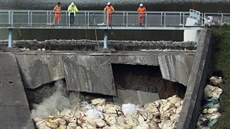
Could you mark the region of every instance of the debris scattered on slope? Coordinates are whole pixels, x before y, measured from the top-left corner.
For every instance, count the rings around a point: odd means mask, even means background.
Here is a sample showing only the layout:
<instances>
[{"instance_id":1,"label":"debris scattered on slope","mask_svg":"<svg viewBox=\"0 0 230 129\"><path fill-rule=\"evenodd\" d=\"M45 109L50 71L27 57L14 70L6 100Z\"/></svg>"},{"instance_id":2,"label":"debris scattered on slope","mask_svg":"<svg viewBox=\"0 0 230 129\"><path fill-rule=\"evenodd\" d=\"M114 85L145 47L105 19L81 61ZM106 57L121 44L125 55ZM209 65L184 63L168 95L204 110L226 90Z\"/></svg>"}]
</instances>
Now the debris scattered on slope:
<instances>
[{"instance_id":1,"label":"debris scattered on slope","mask_svg":"<svg viewBox=\"0 0 230 129\"><path fill-rule=\"evenodd\" d=\"M180 114L182 108L183 100L175 95L166 99L158 100L154 102L141 105L137 105L129 103L121 106L109 103L107 103L105 99L100 98L91 100L92 103L82 102L81 106L73 108L67 108L63 110L57 111L53 114L49 114L48 116L44 117L38 116L34 116L33 119L38 129L174 129L179 118Z\"/></svg>"},{"instance_id":2,"label":"debris scattered on slope","mask_svg":"<svg viewBox=\"0 0 230 129\"><path fill-rule=\"evenodd\" d=\"M223 82L222 77L212 76L210 79L210 84L213 84L211 85L207 85L204 90L204 100L202 112L198 120L197 124L197 128L200 129L208 129L212 127L217 121L217 120L221 115L220 111L219 113L220 104L219 100L221 93L222 95L223 90L221 88L217 87Z\"/></svg>"}]
</instances>

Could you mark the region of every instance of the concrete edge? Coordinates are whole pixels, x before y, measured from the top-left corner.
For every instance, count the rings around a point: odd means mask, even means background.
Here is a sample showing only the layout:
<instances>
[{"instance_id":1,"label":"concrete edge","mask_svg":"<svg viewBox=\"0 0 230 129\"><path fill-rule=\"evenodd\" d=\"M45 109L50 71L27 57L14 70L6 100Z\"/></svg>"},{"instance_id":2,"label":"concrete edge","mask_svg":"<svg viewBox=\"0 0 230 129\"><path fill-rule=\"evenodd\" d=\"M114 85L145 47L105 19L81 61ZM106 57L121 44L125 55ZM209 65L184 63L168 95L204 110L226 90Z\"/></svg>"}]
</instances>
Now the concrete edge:
<instances>
[{"instance_id":1,"label":"concrete edge","mask_svg":"<svg viewBox=\"0 0 230 129\"><path fill-rule=\"evenodd\" d=\"M205 29L200 32L198 45L197 48L196 53L193 64L192 69L187 85L187 91L186 91L183 105L181 113L181 115L177 124L177 129L194 129L196 128L196 124L200 113L201 103L203 94L203 90L206 84L207 74L208 74L207 70L208 70L209 59L211 55L209 54L211 50L211 45L210 41L211 37L211 31L207 29Z\"/></svg>"}]
</instances>

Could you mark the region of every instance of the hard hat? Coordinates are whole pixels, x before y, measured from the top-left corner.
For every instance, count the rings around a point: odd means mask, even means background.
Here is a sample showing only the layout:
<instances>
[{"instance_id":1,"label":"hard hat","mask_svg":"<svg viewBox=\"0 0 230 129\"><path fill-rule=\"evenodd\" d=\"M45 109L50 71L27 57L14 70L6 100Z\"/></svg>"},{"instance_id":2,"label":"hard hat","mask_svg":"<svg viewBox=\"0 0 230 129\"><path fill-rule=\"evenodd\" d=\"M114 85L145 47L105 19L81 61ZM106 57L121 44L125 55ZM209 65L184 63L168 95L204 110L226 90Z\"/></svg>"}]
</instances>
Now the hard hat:
<instances>
[{"instance_id":1,"label":"hard hat","mask_svg":"<svg viewBox=\"0 0 230 129\"><path fill-rule=\"evenodd\" d=\"M111 5L110 1L109 3L108 1L107 5Z\"/></svg>"},{"instance_id":2,"label":"hard hat","mask_svg":"<svg viewBox=\"0 0 230 129\"><path fill-rule=\"evenodd\" d=\"M74 5L74 2L72 2L71 5Z\"/></svg>"},{"instance_id":3,"label":"hard hat","mask_svg":"<svg viewBox=\"0 0 230 129\"><path fill-rule=\"evenodd\" d=\"M142 7L144 5L142 3L138 6Z\"/></svg>"}]
</instances>

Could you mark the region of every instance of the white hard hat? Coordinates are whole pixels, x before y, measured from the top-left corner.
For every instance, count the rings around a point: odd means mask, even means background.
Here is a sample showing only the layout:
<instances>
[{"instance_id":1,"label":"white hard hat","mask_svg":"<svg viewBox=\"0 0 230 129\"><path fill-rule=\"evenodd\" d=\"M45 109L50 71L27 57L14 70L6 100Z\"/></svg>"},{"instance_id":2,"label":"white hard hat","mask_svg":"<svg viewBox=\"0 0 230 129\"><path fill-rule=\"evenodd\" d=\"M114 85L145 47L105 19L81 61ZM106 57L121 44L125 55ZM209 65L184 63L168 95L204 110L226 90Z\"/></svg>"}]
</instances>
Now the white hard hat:
<instances>
[{"instance_id":1,"label":"white hard hat","mask_svg":"<svg viewBox=\"0 0 230 129\"><path fill-rule=\"evenodd\" d=\"M74 5L74 2L71 2L71 5Z\"/></svg>"},{"instance_id":2,"label":"white hard hat","mask_svg":"<svg viewBox=\"0 0 230 129\"><path fill-rule=\"evenodd\" d=\"M109 3L108 1L107 5L111 5L110 1Z\"/></svg>"},{"instance_id":3,"label":"white hard hat","mask_svg":"<svg viewBox=\"0 0 230 129\"><path fill-rule=\"evenodd\" d=\"M144 5L142 3L138 6L142 7Z\"/></svg>"}]
</instances>

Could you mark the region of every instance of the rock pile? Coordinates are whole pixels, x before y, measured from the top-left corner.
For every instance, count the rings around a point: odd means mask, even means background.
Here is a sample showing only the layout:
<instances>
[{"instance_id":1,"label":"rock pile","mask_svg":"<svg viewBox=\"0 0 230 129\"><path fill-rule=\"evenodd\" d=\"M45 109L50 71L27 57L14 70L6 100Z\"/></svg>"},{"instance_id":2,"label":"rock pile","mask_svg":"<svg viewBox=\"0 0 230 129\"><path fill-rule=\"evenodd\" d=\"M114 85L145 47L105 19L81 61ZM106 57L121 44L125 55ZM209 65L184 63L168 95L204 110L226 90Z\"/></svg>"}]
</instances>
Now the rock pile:
<instances>
[{"instance_id":1,"label":"rock pile","mask_svg":"<svg viewBox=\"0 0 230 129\"><path fill-rule=\"evenodd\" d=\"M121 105L121 106L109 103L107 103L105 99L100 98L91 100L90 104L86 102L82 102L81 106L78 107L65 109L61 111L57 111L55 114L51 114L45 118L42 118L38 116L34 117L33 119L38 129L174 129L179 118L180 114L182 108L183 100L175 95L166 99L158 100L154 102L141 105L135 105L130 103Z\"/></svg>"},{"instance_id":2,"label":"rock pile","mask_svg":"<svg viewBox=\"0 0 230 129\"><path fill-rule=\"evenodd\" d=\"M219 99L221 94L223 90L222 89L218 87L223 81L222 77L212 76L209 80L211 85L208 84L205 88L204 91L204 102L202 112L198 120L198 121L197 125L198 129L208 129L214 125L217 121L217 120L221 115L220 111L219 113L220 104Z\"/></svg>"}]
</instances>

